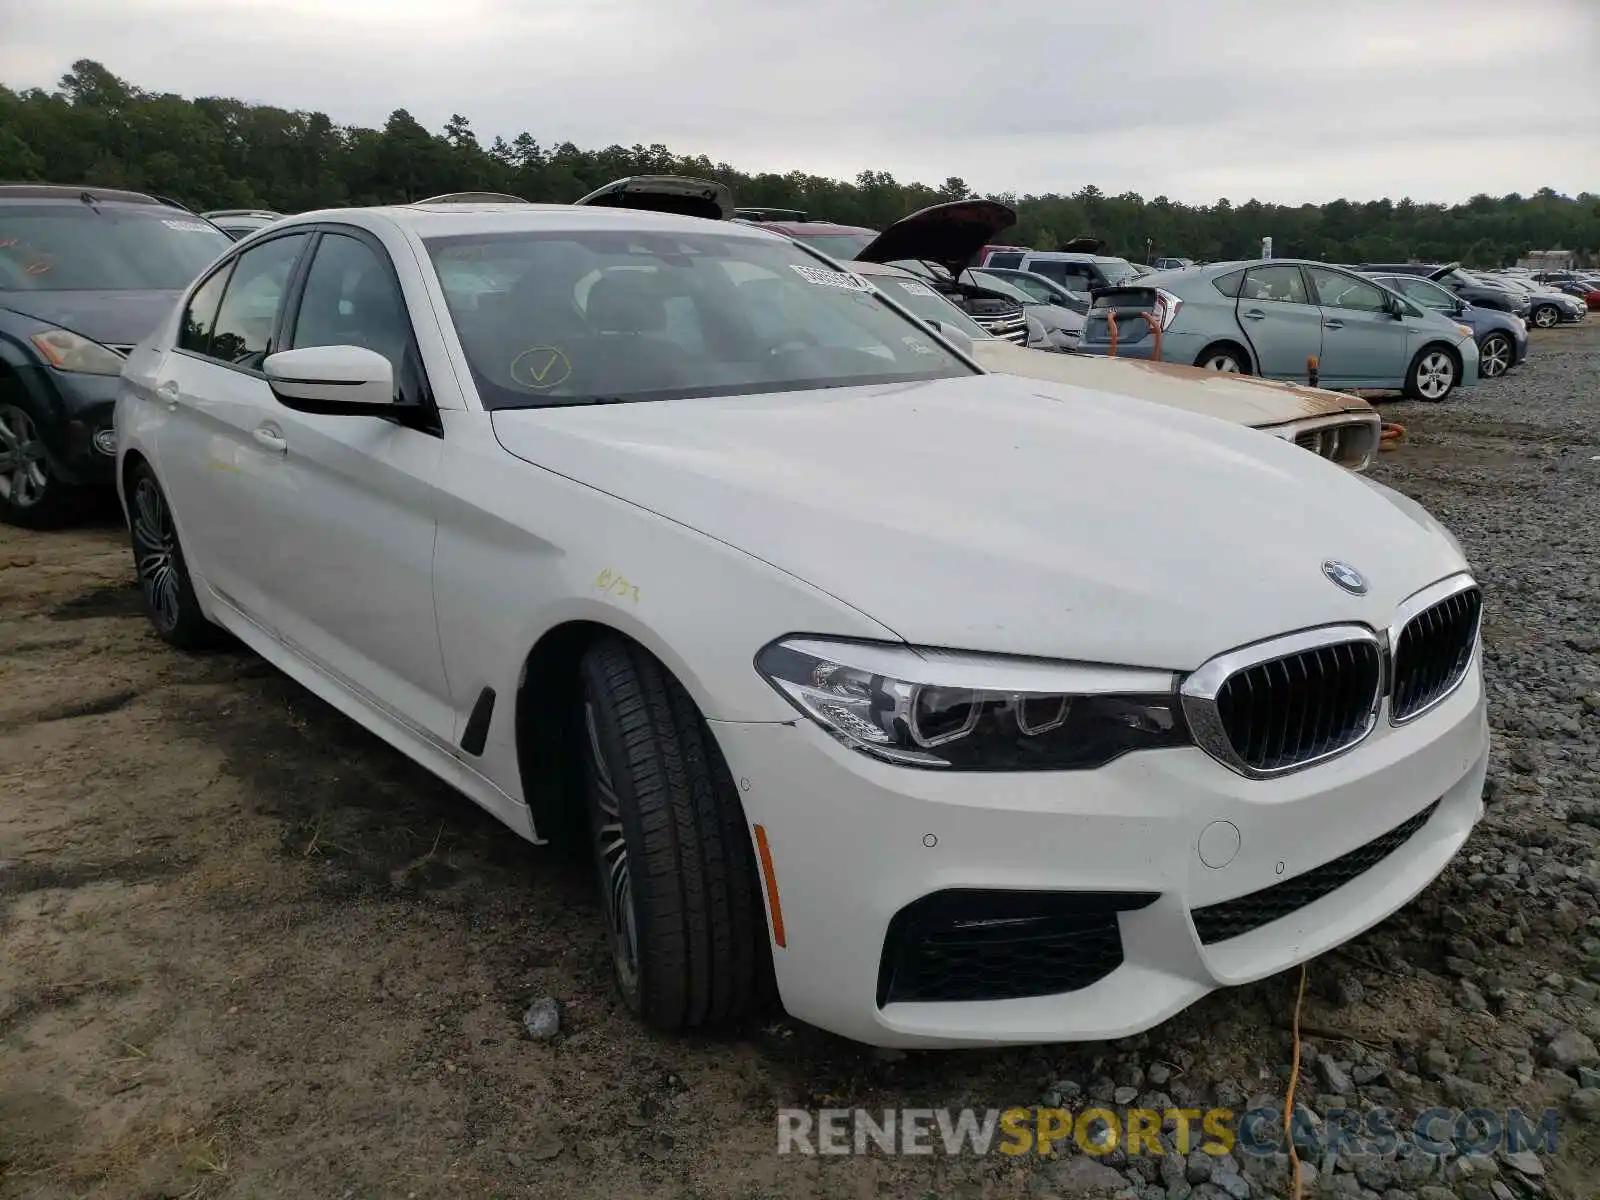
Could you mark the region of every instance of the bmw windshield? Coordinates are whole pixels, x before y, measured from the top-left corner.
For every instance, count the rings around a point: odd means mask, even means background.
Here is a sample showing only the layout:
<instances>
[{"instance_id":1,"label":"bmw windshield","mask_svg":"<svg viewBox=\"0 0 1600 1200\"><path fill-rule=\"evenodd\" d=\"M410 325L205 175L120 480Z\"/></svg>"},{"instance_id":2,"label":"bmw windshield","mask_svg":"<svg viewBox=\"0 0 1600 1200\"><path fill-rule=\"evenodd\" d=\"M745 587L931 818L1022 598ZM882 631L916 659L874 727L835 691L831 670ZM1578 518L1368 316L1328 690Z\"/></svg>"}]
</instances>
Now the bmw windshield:
<instances>
[{"instance_id":1,"label":"bmw windshield","mask_svg":"<svg viewBox=\"0 0 1600 1200\"><path fill-rule=\"evenodd\" d=\"M68 291L179 291L185 287L231 243L227 236L207 222L168 207L107 205L98 208L86 204L0 205L0 290L35 292Z\"/></svg>"},{"instance_id":2,"label":"bmw windshield","mask_svg":"<svg viewBox=\"0 0 1600 1200\"><path fill-rule=\"evenodd\" d=\"M788 391L922 381L978 373L933 340L930 332L890 308L863 278L837 270L785 240L695 232L586 230L476 234L424 239L480 395L488 408L519 408Z\"/></svg>"}]
</instances>

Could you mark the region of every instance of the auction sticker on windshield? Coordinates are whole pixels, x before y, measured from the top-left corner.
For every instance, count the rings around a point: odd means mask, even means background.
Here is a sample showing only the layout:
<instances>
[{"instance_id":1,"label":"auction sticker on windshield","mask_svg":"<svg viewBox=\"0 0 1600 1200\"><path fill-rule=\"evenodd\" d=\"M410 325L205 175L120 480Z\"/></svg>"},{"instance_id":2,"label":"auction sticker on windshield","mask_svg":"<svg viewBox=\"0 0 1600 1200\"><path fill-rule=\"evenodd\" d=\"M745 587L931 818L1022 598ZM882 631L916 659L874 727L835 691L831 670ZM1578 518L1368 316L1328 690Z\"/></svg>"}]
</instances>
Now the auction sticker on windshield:
<instances>
[{"instance_id":1,"label":"auction sticker on windshield","mask_svg":"<svg viewBox=\"0 0 1600 1200\"><path fill-rule=\"evenodd\" d=\"M925 285L911 280L894 280L893 282L907 295L919 297L931 297L936 294Z\"/></svg>"},{"instance_id":2,"label":"auction sticker on windshield","mask_svg":"<svg viewBox=\"0 0 1600 1200\"><path fill-rule=\"evenodd\" d=\"M162 224L174 230L193 232L208 232L211 227L202 222L173 219L163 219Z\"/></svg>"},{"instance_id":3,"label":"auction sticker on windshield","mask_svg":"<svg viewBox=\"0 0 1600 1200\"><path fill-rule=\"evenodd\" d=\"M864 279L851 273L804 265L790 264L793 270L809 282L819 285L862 291L873 291L871 284Z\"/></svg>"}]
</instances>

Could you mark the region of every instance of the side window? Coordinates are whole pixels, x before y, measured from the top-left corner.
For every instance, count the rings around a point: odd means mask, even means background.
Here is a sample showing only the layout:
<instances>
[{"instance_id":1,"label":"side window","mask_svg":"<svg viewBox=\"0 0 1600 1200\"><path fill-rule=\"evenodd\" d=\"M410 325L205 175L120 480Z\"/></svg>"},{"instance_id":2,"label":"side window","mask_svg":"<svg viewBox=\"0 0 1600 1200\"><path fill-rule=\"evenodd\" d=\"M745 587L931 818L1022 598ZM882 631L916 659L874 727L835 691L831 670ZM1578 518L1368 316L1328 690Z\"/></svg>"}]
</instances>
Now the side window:
<instances>
[{"instance_id":1,"label":"side window","mask_svg":"<svg viewBox=\"0 0 1600 1200\"><path fill-rule=\"evenodd\" d=\"M1371 282L1325 268L1312 266L1307 268L1317 292L1321 306L1361 312L1382 312L1387 310L1388 302L1382 289Z\"/></svg>"},{"instance_id":2,"label":"side window","mask_svg":"<svg viewBox=\"0 0 1600 1200\"><path fill-rule=\"evenodd\" d=\"M1240 292L1240 298L1247 300L1263 300L1303 304L1309 303L1304 281L1298 267L1290 265L1251 268Z\"/></svg>"},{"instance_id":3,"label":"side window","mask_svg":"<svg viewBox=\"0 0 1600 1200\"><path fill-rule=\"evenodd\" d=\"M194 292L183 314L178 335L177 348L200 354L207 354L219 303L234 264L230 262L219 269Z\"/></svg>"},{"instance_id":4,"label":"side window","mask_svg":"<svg viewBox=\"0 0 1600 1200\"><path fill-rule=\"evenodd\" d=\"M1237 270L1219 276L1212 280L1212 285L1220 294L1230 297L1238 297L1245 274L1245 270Z\"/></svg>"},{"instance_id":5,"label":"side window","mask_svg":"<svg viewBox=\"0 0 1600 1200\"><path fill-rule=\"evenodd\" d=\"M1023 258L1022 254L1014 252L997 252L992 254L984 265L989 267L1004 268L1016 268L1020 266Z\"/></svg>"},{"instance_id":6,"label":"side window","mask_svg":"<svg viewBox=\"0 0 1600 1200\"><path fill-rule=\"evenodd\" d=\"M1069 263L1065 265L1064 278L1060 281L1071 290L1088 293L1094 288L1102 285L1102 280L1092 268Z\"/></svg>"},{"instance_id":7,"label":"side window","mask_svg":"<svg viewBox=\"0 0 1600 1200\"><path fill-rule=\"evenodd\" d=\"M1437 310L1452 310L1457 306L1454 298L1433 284L1417 279L1402 279L1397 281L1403 294L1412 301L1426 308Z\"/></svg>"},{"instance_id":8,"label":"side window","mask_svg":"<svg viewBox=\"0 0 1600 1200\"><path fill-rule=\"evenodd\" d=\"M295 348L335 345L359 345L386 356L393 366L397 383L404 396L411 342L411 325L388 262L359 238L331 233L321 237L307 277L289 345Z\"/></svg>"},{"instance_id":9,"label":"side window","mask_svg":"<svg viewBox=\"0 0 1600 1200\"><path fill-rule=\"evenodd\" d=\"M245 252L238 259L219 307L208 355L229 364L258 370L266 355L275 320L287 286L290 274L307 240L307 235L293 235L275 239Z\"/></svg>"},{"instance_id":10,"label":"side window","mask_svg":"<svg viewBox=\"0 0 1600 1200\"><path fill-rule=\"evenodd\" d=\"M1067 274L1067 263L1051 260L1033 261L1026 269L1062 284L1068 283Z\"/></svg>"}]
</instances>

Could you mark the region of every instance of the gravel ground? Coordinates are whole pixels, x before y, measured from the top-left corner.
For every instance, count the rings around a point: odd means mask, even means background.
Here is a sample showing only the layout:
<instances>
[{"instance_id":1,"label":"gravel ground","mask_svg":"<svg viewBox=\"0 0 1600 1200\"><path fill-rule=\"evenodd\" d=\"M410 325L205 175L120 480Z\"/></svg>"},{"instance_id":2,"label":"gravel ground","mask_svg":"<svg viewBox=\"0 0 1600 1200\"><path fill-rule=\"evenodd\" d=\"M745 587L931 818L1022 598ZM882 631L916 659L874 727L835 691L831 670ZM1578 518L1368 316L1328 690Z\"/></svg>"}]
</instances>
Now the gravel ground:
<instances>
[{"instance_id":1,"label":"gravel ground","mask_svg":"<svg viewBox=\"0 0 1600 1200\"><path fill-rule=\"evenodd\" d=\"M1297 972L1212 996L1149 1034L1104 1045L961 1053L875 1054L772 1015L718 1041L645 1034L615 1005L585 872L544 859L388 749L247 654L175 656L153 640L138 615L122 533L110 517L99 527L44 538L0 530L0 1034L0 1197L661 1197L665 1200L1121 1196L1125 1200L1257 1200L1288 1195L1286 1162L1247 1155L863 1158L777 1157L774 1117L778 1107L1281 1106L1290 1067ZM1486 819L1464 853L1422 897L1375 931L1309 965L1299 1096L1311 1127L1341 1107L1559 1110L1557 1152L1472 1158L1415 1153L1360 1159L1307 1152L1305 1195L1414 1200L1600 1196L1600 491L1600 327L1536 334L1534 361L1443 406L1384 405L1408 434L1373 474L1423 502L1458 533L1487 590L1486 651L1495 742ZM523 1031L523 1011L543 995L562 1001L560 1035L537 1043Z\"/></svg>"}]
</instances>

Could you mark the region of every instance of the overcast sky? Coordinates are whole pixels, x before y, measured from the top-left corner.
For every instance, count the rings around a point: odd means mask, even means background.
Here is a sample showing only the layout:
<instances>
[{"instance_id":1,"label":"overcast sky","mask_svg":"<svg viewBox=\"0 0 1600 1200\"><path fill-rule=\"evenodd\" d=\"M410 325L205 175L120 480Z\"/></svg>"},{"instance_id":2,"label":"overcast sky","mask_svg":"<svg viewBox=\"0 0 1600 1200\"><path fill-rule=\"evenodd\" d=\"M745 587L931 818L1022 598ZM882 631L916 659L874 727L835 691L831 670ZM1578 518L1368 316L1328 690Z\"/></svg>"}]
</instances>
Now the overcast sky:
<instances>
[{"instance_id":1,"label":"overcast sky","mask_svg":"<svg viewBox=\"0 0 1600 1200\"><path fill-rule=\"evenodd\" d=\"M546 144L569 140L584 148L659 142L751 170L802 170L845 179L871 168L936 184L955 174L979 191L1073 191L1085 184L1192 202L1397 197L1456 202L1478 192L1600 191L1600 0L1011 0L995 4L940 0L254 0L55 0L30 14L26 0L0 0L0 81L14 88L53 86L75 58L90 57L144 88L321 110L341 124L379 125L400 106L437 131L454 111L468 115L482 142L526 130Z\"/></svg>"}]
</instances>

